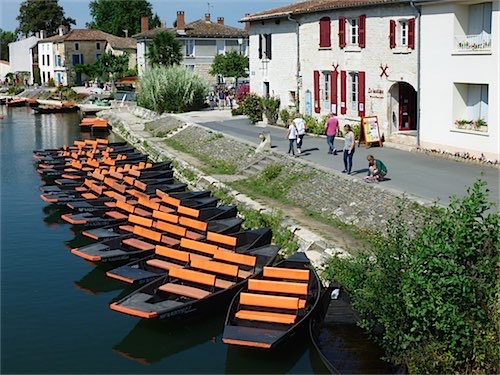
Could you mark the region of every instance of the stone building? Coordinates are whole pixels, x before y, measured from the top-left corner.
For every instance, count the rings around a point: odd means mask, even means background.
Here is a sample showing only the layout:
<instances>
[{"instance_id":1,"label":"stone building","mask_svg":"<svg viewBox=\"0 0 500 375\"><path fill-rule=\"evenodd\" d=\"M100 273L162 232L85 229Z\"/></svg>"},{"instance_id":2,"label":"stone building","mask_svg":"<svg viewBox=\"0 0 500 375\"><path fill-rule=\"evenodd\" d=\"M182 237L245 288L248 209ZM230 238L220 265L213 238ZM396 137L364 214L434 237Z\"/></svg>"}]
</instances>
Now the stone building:
<instances>
[{"instance_id":1,"label":"stone building","mask_svg":"<svg viewBox=\"0 0 500 375\"><path fill-rule=\"evenodd\" d=\"M147 55L148 49L148 45L154 36L159 32L167 31L175 34L177 39L182 45L183 60L182 64L204 77L211 83L217 83L216 78L209 74L209 71L214 58L218 54L223 54L230 51L235 50L245 55L248 53L248 31L225 25L223 17L218 17L216 22L212 22L210 14L205 14L205 18L186 24L184 12L178 10L175 24L176 28L169 28L161 27L148 30L148 21L146 17L141 18L141 33L134 36L137 40L137 52L138 72L140 76L148 67Z\"/></svg>"},{"instance_id":2,"label":"stone building","mask_svg":"<svg viewBox=\"0 0 500 375\"><path fill-rule=\"evenodd\" d=\"M298 107L301 112L321 116L331 112L335 113L343 123L359 122L361 116L377 116L381 131L385 137L402 133L415 135L417 127L417 49L416 40L418 11L407 1L389 1L381 2L350 0L326 0L301 2L246 16L241 21L251 22L250 35L250 80L251 90L260 94L279 96L284 106Z\"/></svg>"},{"instance_id":3,"label":"stone building","mask_svg":"<svg viewBox=\"0 0 500 375\"><path fill-rule=\"evenodd\" d=\"M90 79L82 73L74 72L74 66L78 64L94 64L103 53L110 51L114 54L119 55L125 53L129 53L129 68L135 67L136 63L136 46L135 39L131 38L123 38L112 35L99 30L79 29L75 29L66 33L63 27L60 27L57 35L40 40L38 44L38 65L40 70L41 82L44 85L48 84L49 80L53 79L56 85L80 84L84 81Z\"/></svg>"},{"instance_id":4,"label":"stone building","mask_svg":"<svg viewBox=\"0 0 500 375\"><path fill-rule=\"evenodd\" d=\"M297 107L301 112L319 117L331 111L339 117L341 123L359 123L362 116L377 116L380 129L385 139L410 145L456 152L467 152L476 157L484 157L495 160L499 159L499 58L498 54L499 2L417 0L413 1L395 0L378 1L366 0L308 0L245 16L241 21L250 23L250 90L261 95L274 95L281 99L282 107Z\"/></svg>"}]
</instances>

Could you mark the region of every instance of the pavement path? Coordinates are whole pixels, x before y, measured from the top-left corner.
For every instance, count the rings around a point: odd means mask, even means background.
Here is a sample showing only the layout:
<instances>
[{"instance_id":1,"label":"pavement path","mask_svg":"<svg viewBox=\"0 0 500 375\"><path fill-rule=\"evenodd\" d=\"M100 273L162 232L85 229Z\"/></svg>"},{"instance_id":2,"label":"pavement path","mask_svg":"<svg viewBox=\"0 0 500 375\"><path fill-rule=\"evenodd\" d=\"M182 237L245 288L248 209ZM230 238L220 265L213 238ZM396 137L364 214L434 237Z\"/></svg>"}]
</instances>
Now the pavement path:
<instances>
[{"instance_id":1,"label":"pavement path","mask_svg":"<svg viewBox=\"0 0 500 375\"><path fill-rule=\"evenodd\" d=\"M436 201L440 204L448 204L452 195L463 197L466 193L466 188L470 186L479 178L487 182L490 193L490 200L498 203L500 199L500 169L490 166L452 160L442 157L407 151L394 147L388 147L387 142L383 148L373 147L366 149L364 145L356 149L353 159L353 173L350 178L362 179L367 173L367 163L366 156L371 154L385 163L389 171L386 181L382 182L386 187L410 194L432 202ZM259 144L259 132L268 131L271 135L273 151L285 154L288 149L288 141L285 136L286 130L281 127L267 125L262 122L252 126L246 117L242 116L232 117L229 111L216 111L191 112L181 115L184 119L201 124L209 128L255 145ZM327 154L328 148L325 137L308 136L304 137L303 151L299 159L341 172L344 168L342 152L335 156ZM335 139L335 148L342 151L343 139Z\"/></svg>"}]
</instances>

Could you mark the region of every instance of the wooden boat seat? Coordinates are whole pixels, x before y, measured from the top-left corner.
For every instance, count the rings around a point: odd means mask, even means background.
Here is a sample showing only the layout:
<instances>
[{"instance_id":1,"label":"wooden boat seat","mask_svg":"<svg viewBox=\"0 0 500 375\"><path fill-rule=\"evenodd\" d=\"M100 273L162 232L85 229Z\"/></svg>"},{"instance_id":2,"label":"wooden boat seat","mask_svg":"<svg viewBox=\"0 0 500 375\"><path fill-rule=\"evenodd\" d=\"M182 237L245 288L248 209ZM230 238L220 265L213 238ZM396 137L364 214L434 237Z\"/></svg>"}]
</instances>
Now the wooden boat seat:
<instances>
[{"instance_id":1,"label":"wooden boat seat","mask_svg":"<svg viewBox=\"0 0 500 375\"><path fill-rule=\"evenodd\" d=\"M129 176L125 176L123 179L124 182L129 185L132 186L134 185L135 179L133 177Z\"/></svg>"},{"instance_id":2,"label":"wooden boat seat","mask_svg":"<svg viewBox=\"0 0 500 375\"><path fill-rule=\"evenodd\" d=\"M180 246L185 249L196 251L213 256L218 249L218 247L204 242L201 242L193 240L186 238L182 238L180 242Z\"/></svg>"},{"instance_id":3,"label":"wooden boat seat","mask_svg":"<svg viewBox=\"0 0 500 375\"><path fill-rule=\"evenodd\" d=\"M176 247L179 246L180 242L179 240L165 235L164 234L161 238L160 242L167 245L172 247Z\"/></svg>"},{"instance_id":4,"label":"wooden boat seat","mask_svg":"<svg viewBox=\"0 0 500 375\"><path fill-rule=\"evenodd\" d=\"M190 228L203 232L206 232L208 227L208 223L206 222L201 221L181 216L181 217L178 218L179 222L179 224L184 226Z\"/></svg>"},{"instance_id":5,"label":"wooden boat seat","mask_svg":"<svg viewBox=\"0 0 500 375\"><path fill-rule=\"evenodd\" d=\"M152 213L143 209L139 208L140 207L135 207L134 212L136 214L140 216L148 217L152 216Z\"/></svg>"},{"instance_id":6,"label":"wooden boat seat","mask_svg":"<svg viewBox=\"0 0 500 375\"><path fill-rule=\"evenodd\" d=\"M239 268L238 266L211 260L205 260L197 258L193 258L190 263L191 267L205 271L221 275L229 276L235 278L235 280L238 275Z\"/></svg>"},{"instance_id":7,"label":"wooden boat seat","mask_svg":"<svg viewBox=\"0 0 500 375\"><path fill-rule=\"evenodd\" d=\"M104 202L104 205L110 208L116 208L116 202Z\"/></svg>"},{"instance_id":8,"label":"wooden boat seat","mask_svg":"<svg viewBox=\"0 0 500 375\"><path fill-rule=\"evenodd\" d=\"M187 297L194 299L201 299L208 296L212 293L206 290L190 286L179 284L168 283L159 287L159 290L169 293L175 294ZM169 270L170 273L176 268Z\"/></svg>"},{"instance_id":9,"label":"wooden boat seat","mask_svg":"<svg viewBox=\"0 0 500 375\"><path fill-rule=\"evenodd\" d=\"M218 278L216 278L215 285L216 288L223 289L227 289L235 285L236 283L231 281Z\"/></svg>"},{"instance_id":10,"label":"wooden boat seat","mask_svg":"<svg viewBox=\"0 0 500 375\"><path fill-rule=\"evenodd\" d=\"M154 210L158 210L160 204L156 202L152 202L149 198L141 197L139 197L138 202L138 204L151 209Z\"/></svg>"},{"instance_id":11,"label":"wooden boat seat","mask_svg":"<svg viewBox=\"0 0 500 375\"><path fill-rule=\"evenodd\" d=\"M157 219L175 224L179 223L179 218L180 217L175 214L170 213L157 210L154 210L152 216ZM176 212L174 211L172 210L172 212Z\"/></svg>"},{"instance_id":12,"label":"wooden boat seat","mask_svg":"<svg viewBox=\"0 0 500 375\"><path fill-rule=\"evenodd\" d=\"M146 264L150 266L166 270L168 271L172 268L181 268L185 266L179 264L159 259L157 259L153 258L146 261Z\"/></svg>"},{"instance_id":13,"label":"wooden boat seat","mask_svg":"<svg viewBox=\"0 0 500 375\"><path fill-rule=\"evenodd\" d=\"M265 266L263 270L263 277L268 278L276 278L288 280L297 280L308 281L310 276L310 270L287 268L281 268L277 267Z\"/></svg>"},{"instance_id":14,"label":"wooden boat seat","mask_svg":"<svg viewBox=\"0 0 500 375\"><path fill-rule=\"evenodd\" d=\"M120 224L119 229L127 232L133 233L134 226L132 225L124 224L126 225L121 225Z\"/></svg>"},{"instance_id":15,"label":"wooden boat seat","mask_svg":"<svg viewBox=\"0 0 500 375\"><path fill-rule=\"evenodd\" d=\"M226 262L233 263L244 266L255 267L257 259L256 256L252 255L235 253L235 252L224 249L218 249L214 254L214 260L221 260Z\"/></svg>"},{"instance_id":16,"label":"wooden boat seat","mask_svg":"<svg viewBox=\"0 0 500 375\"><path fill-rule=\"evenodd\" d=\"M283 309L292 310L296 312L299 306L299 298L297 297L270 295L250 293L246 292L242 292L240 295L240 305L246 305L251 306L272 308L279 309Z\"/></svg>"},{"instance_id":17,"label":"wooden boat seat","mask_svg":"<svg viewBox=\"0 0 500 375\"><path fill-rule=\"evenodd\" d=\"M173 268L169 270L169 279L172 280L176 279L182 282L186 281L191 283L214 287L216 280L216 276L214 275L183 268ZM210 291L192 286L169 282L159 287L159 290L188 297L195 299L200 299L206 297L212 293Z\"/></svg>"},{"instance_id":18,"label":"wooden boat seat","mask_svg":"<svg viewBox=\"0 0 500 375\"><path fill-rule=\"evenodd\" d=\"M116 207L126 212L133 213L134 213L135 207L135 206L129 203L121 201L117 201L116 203Z\"/></svg>"},{"instance_id":19,"label":"wooden boat seat","mask_svg":"<svg viewBox=\"0 0 500 375\"><path fill-rule=\"evenodd\" d=\"M127 219L128 216L127 215L122 213L118 211L107 211L105 214L105 215L114 219L120 220Z\"/></svg>"},{"instance_id":20,"label":"wooden boat seat","mask_svg":"<svg viewBox=\"0 0 500 375\"><path fill-rule=\"evenodd\" d=\"M148 239L150 239L156 242L161 242L162 240L162 234L153 230L142 227L138 225L134 226L133 234ZM153 248L154 250L154 245Z\"/></svg>"},{"instance_id":21,"label":"wooden boat seat","mask_svg":"<svg viewBox=\"0 0 500 375\"><path fill-rule=\"evenodd\" d=\"M247 320L261 321L275 323L287 324L291 324L295 323L296 319L296 315L290 314L279 313L263 311L245 310L240 310L235 314L235 318Z\"/></svg>"},{"instance_id":22,"label":"wooden boat seat","mask_svg":"<svg viewBox=\"0 0 500 375\"><path fill-rule=\"evenodd\" d=\"M225 245L230 247L234 249L236 247L237 243L237 238L235 237L217 233L208 231L206 237L207 242L211 242L215 243L219 245Z\"/></svg>"},{"instance_id":23,"label":"wooden boat seat","mask_svg":"<svg viewBox=\"0 0 500 375\"><path fill-rule=\"evenodd\" d=\"M98 198L98 196L93 193L89 192L86 193L81 194L81 196L85 199L90 200Z\"/></svg>"},{"instance_id":24,"label":"wooden boat seat","mask_svg":"<svg viewBox=\"0 0 500 375\"><path fill-rule=\"evenodd\" d=\"M103 194L108 197L113 198L115 194L115 192L111 190L107 190L106 192L105 190Z\"/></svg>"},{"instance_id":25,"label":"wooden boat seat","mask_svg":"<svg viewBox=\"0 0 500 375\"><path fill-rule=\"evenodd\" d=\"M158 220L155 224L155 228L161 231L163 231L174 235L183 238L181 237L186 237L186 232L187 232L186 228L173 224Z\"/></svg>"},{"instance_id":26,"label":"wooden boat seat","mask_svg":"<svg viewBox=\"0 0 500 375\"><path fill-rule=\"evenodd\" d=\"M162 197L162 201L167 204L178 208L180 206L181 200L170 196L168 194Z\"/></svg>"},{"instance_id":27,"label":"wooden boat seat","mask_svg":"<svg viewBox=\"0 0 500 375\"><path fill-rule=\"evenodd\" d=\"M154 250L155 246L153 244L140 240L136 238L128 238L123 240L123 244L145 251L150 251Z\"/></svg>"},{"instance_id":28,"label":"wooden boat seat","mask_svg":"<svg viewBox=\"0 0 500 375\"><path fill-rule=\"evenodd\" d=\"M128 217L128 219L129 223L134 224L140 225L144 227L151 228L153 225L153 220L150 218L148 218L141 216L133 214L129 214Z\"/></svg>"},{"instance_id":29,"label":"wooden boat seat","mask_svg":"<svg viewBox=\"0 0 500 375\"><path fill-rule=\"evenodd\" d=\"M199 218L200 214L200 210L194 209L180 205L178 206L177 207L177 212L181 215L189 216L195 218Z\"/></svg>"},{"instance_id":30,"label":"wooden boat seat","mask_svg":"<svg viewBox=\"0 0 500 375\"><path fill-rule=\"evenodd\" d=\"M248 282L248 290L254 291L269 292L288 294L301 295L307 295L308 291L308 283L290 282L256 279L249 279Z\"/></svg>"}]
</instances>

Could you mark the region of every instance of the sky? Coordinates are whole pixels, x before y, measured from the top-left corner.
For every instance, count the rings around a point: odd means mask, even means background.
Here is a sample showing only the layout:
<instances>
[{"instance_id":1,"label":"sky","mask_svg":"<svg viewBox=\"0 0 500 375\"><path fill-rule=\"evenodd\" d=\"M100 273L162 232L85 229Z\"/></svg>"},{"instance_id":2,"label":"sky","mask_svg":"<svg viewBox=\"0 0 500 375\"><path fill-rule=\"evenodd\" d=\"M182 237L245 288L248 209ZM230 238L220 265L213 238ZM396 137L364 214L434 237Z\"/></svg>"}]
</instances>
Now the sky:
<instances>
[{"instance_id":1,"label":"sky","mask_svg":"<svg viewBox=\"0 0 500 375\"><path fill-rule=\"evenodd\" d=\"M181 10L185 12L185 18L187 23L203 18L205 13L210 13L212 21L216 21L218 17L224 17L225 24L236 27L243 28L243 24L237 22L247 13L254 13L295 2L294 0L211 0L209 2L201 0L186 0L182 1L172 0L148 0L152 5L153 13L157 13L161 21L165 21L165 26L171 27L176 17L176 12ZM76 19L76 24L72 28L85 28L86 23L91 21L89 9L90 0L59 0L59 5L63 7L66 17L70 17ZM18 22L16 19L19 13L19 7L23 0L0 0L0 28L5 31L14 31L18 26Z\"/></svg>"}]
</instances>

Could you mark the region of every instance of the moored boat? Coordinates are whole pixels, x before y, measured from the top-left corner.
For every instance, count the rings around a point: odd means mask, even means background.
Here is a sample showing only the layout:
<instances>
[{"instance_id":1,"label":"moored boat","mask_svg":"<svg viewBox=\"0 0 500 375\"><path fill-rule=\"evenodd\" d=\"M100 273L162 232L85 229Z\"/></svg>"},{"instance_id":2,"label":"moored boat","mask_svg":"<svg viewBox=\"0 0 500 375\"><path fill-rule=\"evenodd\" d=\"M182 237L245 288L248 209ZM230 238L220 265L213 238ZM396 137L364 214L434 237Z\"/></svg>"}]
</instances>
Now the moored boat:
<instances>
[{"instance_id":1,"label":"moored boat","mask_svg":"<svg viewBox=\"0 0 500 375\"><path fill-rule=\"evenodd\" d=\"M227 314L222 340L225 344L246 347L269 349L275 348L283 344L301 330L308 328L309 320L319 303L321 292L321 282L305 253L299 252L273 266L264 267L263 272L248 282L247 286L240 291L233 300Z\"/></svg>"},{"instance_id":2,"label":"moored boat","mask_svg":"<svg viewBox=\"0 0 500 375\"><path fill-rule=\"evenodd\" d=\"M232 298L246 283L248 279L261 271L263 267L273 262L278 252L279 248L273 245L267 245L260 247L248 248L240 252L221 249L216 249L209 259L197 256L185 251L181 251L188 254L189 262L183 267L170 269L168 275L149 283L110 305L111 309L126 314L147 319L171 319L184 318L189 315L204 314L211 310L226 308Z\"/></svg>"},{"instance_id":3,"label":"moored boat","mask_svg":"<svg viewBox=\"0 0 500 375\"><path fill-rule=\"evenodd\" d=\"M64 105L59 106L51 105L38 105L31 108L38 114L47 114L64 113L68 113L77 112L80 108L76 105L68 105L64 106Z\"/></svg>"}]
</instances>

